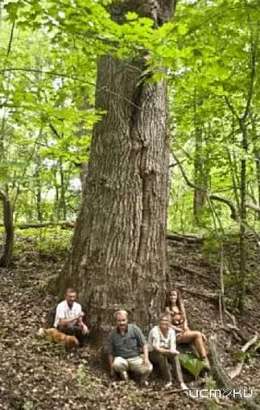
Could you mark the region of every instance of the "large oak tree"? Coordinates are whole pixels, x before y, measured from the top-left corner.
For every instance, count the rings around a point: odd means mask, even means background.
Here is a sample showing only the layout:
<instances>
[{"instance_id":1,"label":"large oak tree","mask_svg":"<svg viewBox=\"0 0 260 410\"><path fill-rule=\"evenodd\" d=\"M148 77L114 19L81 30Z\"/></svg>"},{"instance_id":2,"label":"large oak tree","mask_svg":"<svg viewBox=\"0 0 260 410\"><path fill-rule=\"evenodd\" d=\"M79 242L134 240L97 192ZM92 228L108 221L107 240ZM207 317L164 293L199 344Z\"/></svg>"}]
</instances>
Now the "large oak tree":
<instances>
[{"instance_id":1,"label":"large oak tree","mask_svg":"<svg viewBox=\"0 0 260 410\"><path fill-rule=\"evenodd\" d=\"M94 127L89 164L84 183L85 187L72 243L72 250L66 272L62 279L63 287L74 286L78 289L81 301L86 305L91 322L106 325L110 323L113 311L120 306L132 313L132 318L145 325L152 321L155 313L160 311L165 291L166 267L166 245L165 241L166 227L168 171L169 165L169 152L167 126L167 99L166 84L164 80L157 82L150 81L144 73L146 69L146 57L144 52L139 56L131 59L120 60L108 55L99 59L96 89L96 108L105 112L101 119ZM147 1L143 0L130 0L111 5L111 16L119 22L123 22L125 13L131 11L153 19L155 28L171 18L175 7L174 0Z\"/></svg>"}]
</instances>

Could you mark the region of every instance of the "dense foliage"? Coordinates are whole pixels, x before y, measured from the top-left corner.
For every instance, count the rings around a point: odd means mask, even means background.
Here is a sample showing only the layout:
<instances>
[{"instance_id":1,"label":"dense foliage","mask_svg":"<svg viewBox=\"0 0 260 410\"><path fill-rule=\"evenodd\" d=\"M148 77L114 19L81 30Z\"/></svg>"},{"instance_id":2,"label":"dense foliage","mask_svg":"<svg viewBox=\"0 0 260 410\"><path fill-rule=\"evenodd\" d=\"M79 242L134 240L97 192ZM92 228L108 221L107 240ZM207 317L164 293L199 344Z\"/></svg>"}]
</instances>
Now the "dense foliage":
<instances>
[{"instance_id":1,"label":"dense foliage","mask_svg":"<svg viewBox=\"0 0 260 410\"><path fill-rule=\"evenodd\" d=\"M224 203L209 201L209 193L218 194L232 201L239 212L241 190L240 171L242 158L246 161L246 194L249 202L259 207L260 192L259 133L259 8L256 1L179 1L175 20L156 29L149 18L140 18L134 13L128 13L127 20L121 25L112 21L106 8L109 1L78 1L73 2L67 1L3 1L1 8L1 101L1 187L7 191L12 199L16 221L24 221L74 218L79 200L79 167L87 158L92 125L101 113L95 112L94 103L95 72L96 60L100 55L109 52L123 58L143 52L147 53L147 76L149 81L155 81L162 76L168 76L171 103L170 112L170 127L172 138L172 151L181 164L188 180L202 190L187 185L173 157L171 204L169 214L169 225L171 229L187 231L201 227L214 227L214 219L220 219L223 226L230 226L229 210ZM253 211L249 218L253 225L259 216ZM243 128L246 133L246 144L243 140Z\"/></svg>"}]
</instances>

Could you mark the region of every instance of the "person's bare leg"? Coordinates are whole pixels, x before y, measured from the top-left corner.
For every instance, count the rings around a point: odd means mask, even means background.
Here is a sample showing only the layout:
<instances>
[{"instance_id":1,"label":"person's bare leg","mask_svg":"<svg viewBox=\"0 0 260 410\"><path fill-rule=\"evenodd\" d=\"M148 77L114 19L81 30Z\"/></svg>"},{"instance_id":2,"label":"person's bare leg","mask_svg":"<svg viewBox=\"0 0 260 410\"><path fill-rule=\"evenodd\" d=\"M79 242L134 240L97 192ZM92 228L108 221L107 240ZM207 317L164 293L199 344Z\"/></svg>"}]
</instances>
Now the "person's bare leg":
<instances>
[{"instance_id":1,"label":"person's bare leg","mask_svg":"<svg viewBox=\"0 0 260 410\"><path fill-rule=\"evenodd\" d=\"M185 332L177 337L177 342L182 343L188 344L189 343L193 343L198 353L202 359L207 357L207 353L204 345L203 338L201 332L197 331L186 330Z\"/></svg>"}]
</instances>

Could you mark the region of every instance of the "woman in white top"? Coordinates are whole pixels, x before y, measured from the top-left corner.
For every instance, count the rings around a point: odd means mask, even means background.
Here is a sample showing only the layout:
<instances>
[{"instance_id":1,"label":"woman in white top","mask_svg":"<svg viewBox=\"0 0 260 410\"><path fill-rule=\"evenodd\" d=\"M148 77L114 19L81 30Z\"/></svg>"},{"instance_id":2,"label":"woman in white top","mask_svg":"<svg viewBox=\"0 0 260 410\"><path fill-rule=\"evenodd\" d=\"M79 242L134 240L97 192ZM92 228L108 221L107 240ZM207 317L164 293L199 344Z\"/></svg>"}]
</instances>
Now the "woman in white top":
<instances>
[{"instance_id":1,"label":"woman in white top","mask_svg":"<svg viewBox=\"0 0 260 410\"><path fill-rule=\"evenodd\" d=\"M160 314L159 325L153 327L150 332L148 338L149 351L150 351L149 355L151 362L158 365L161 373L166 382L165 387L169 388L172 384L172 377L171 366L173 363L176 367L178 379L181 385L181 388L185 389L187 388L183 381L181 369L177 355L180 353L176 349L176 335L175 330L171 327L170 318L168 314L165 313L161 315Z\"/></svg>"}]
</instances>

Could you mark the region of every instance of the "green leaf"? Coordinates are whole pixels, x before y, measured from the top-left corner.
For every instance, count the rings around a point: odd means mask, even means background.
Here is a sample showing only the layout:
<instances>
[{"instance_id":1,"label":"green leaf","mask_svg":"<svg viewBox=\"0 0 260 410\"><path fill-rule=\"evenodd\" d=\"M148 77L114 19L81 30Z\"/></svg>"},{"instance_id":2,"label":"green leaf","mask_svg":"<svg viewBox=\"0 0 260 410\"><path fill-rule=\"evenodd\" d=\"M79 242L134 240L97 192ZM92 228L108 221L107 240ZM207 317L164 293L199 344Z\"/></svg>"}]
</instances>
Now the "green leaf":
<instances>
[{"instance_id":1,"label":"green leaf","mask_svg":"<svg viewBox=\"0 0 260 410\"><path fill-rule=\"evenodd\" d=\"M6 4L4 8L5 8L8 14L10 20L12 21L16 20L18 7L19 7L19 3L18 2L12 3L13 2Z\"/></svg>"},{"instance_id":2,"label":"green leaf","mask_svg":"<svg viewBox=\"0 0 260 410\"><path fill-rule=\"evenodd\" d=\"M128 12L126 16L126 19L129 21L137 20L138 19L138 15L136 13L132 12Z\"/></svg>"},{"instance_id":3,"label":"green leaf","mask_svg":"<svg viewBox=\"0 0 260 410\"><path fill-rule=\"evenodd\" d=\"M189 29L186 23L182 23L177 26L177 30L180 35L185 35L188 31Z\"/></svg>"},{"instance_id":4,"label":"green leaf","mask_svg":"<svg viewBox=\"0 0 260 410\"><path fill-rule=\"evenodd\" d=\"M196 378L197 378L201 371L204 367L204 365L202 361L196 358L191 354L185 354L187 353L183 354L180 354L179 357L180 362L183 367L187 370Z\"/></svg>"}]
</instances>

